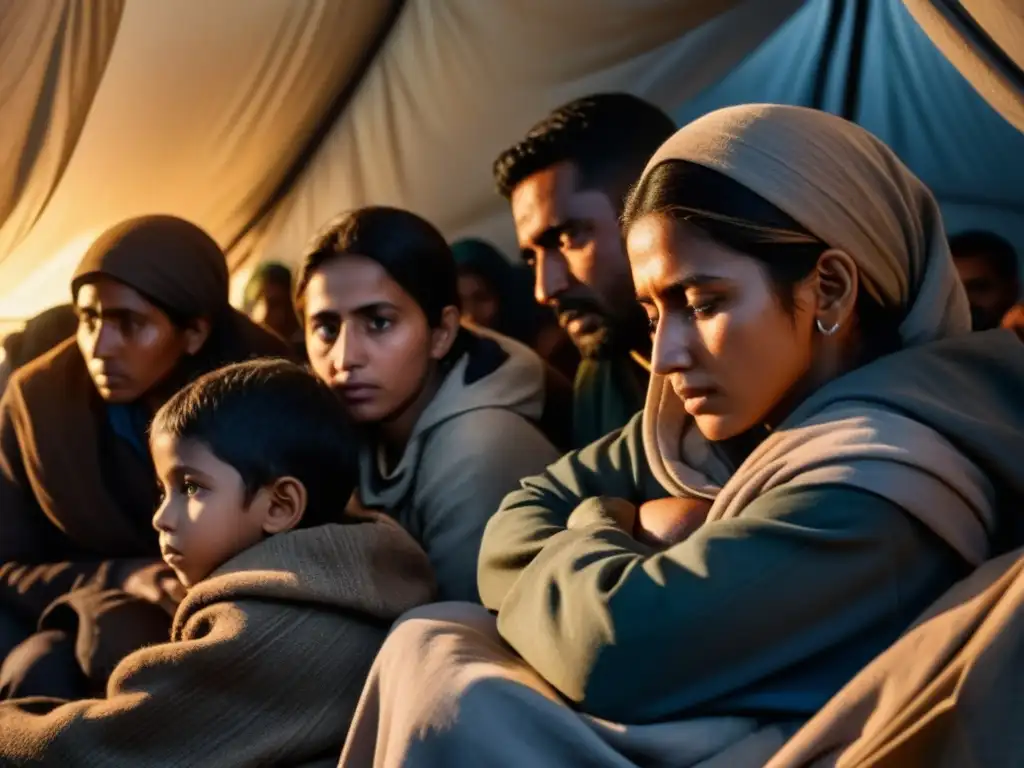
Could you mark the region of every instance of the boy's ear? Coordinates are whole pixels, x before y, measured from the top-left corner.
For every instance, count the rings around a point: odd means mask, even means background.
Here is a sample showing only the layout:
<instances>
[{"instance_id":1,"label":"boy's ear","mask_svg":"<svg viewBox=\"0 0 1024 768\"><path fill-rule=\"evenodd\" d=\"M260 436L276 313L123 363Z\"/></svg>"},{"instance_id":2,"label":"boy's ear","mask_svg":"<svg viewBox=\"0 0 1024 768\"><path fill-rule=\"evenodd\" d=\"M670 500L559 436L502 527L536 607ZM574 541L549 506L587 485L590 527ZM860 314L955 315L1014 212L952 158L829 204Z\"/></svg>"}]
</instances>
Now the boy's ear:
<instances>
[{"instance_id":1,"label":"boy's ear","mask_svg":"<svg viewBox=\"0 0 1024 768\"><path fill-rule=\"evenodd\" d=\"M293 477L283 477L278 479L266 490L268 494L268 505L262 526L265 533L271 535L282 533L296 528L300 523L305 512L308 500L307 490L302 482Z\"/></svg>"}]
</instances>

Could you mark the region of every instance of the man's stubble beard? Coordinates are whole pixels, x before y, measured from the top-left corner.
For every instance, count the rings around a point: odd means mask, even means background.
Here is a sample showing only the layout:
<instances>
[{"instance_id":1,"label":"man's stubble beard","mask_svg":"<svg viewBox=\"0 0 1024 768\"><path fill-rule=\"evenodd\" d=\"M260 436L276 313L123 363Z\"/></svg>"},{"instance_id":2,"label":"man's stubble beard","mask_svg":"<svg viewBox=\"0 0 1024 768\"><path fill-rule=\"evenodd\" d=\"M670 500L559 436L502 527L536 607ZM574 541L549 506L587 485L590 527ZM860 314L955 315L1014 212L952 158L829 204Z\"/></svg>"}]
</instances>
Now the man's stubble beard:
<instances>
[{"instance_id":1,"label":"man's stubble beard","mask_svg":"<svg viewBox=\"0 0 1024 768\"><path fill-rule=\"evenodd\" d=\"M639 352L645 356L649 356L651 342L647 317L638 304L634 304L631 311L626 317L612 318L605 317L603 327L580 338L572 338L583 359L609 359L620 356L627 356L632 352Z\"/></svg>"}]
</instances>

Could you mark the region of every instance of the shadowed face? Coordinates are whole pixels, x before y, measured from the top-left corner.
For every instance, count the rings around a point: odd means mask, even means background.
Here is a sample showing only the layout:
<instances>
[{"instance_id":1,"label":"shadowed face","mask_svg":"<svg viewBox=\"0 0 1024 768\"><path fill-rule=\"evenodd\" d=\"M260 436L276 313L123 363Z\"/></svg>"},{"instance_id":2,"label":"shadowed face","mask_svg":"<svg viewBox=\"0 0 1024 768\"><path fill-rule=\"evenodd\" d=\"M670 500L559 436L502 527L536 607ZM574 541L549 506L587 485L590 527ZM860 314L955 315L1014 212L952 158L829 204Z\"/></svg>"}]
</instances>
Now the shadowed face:
<instances>
[{"instance_id":1,"label":"shadowed face","mask_svg":"<svg viewBox=\"0 0 1024 768\"><path fill-rule=\"evenodd\" d=\"M264 282L249 312L250 318L255 322L266 326L285 339L289 339L300 329L289 288L287 286L272 282Z\"/></svg>"},{"instance_id":2,"label":"shadowed face","mask_svg":"<svg viewBox=\"0 0 1024 768\"><path fill-rule=\"evenodd\" d=\"M450 348L452 335L430 327L423 309L376 261L359 255L345 255L327 261L314 272L304 292L305 332L309 359L316 374L338 392L353 420L362 424L380 423L404 412L420 395L434 365Z\"/></svg>"},{"instance_id":3,"label":"shadowed face","mask_svg":"<svg viewBox=\"0 0 1024 768\"><path fill-rule=\"evenodd\" d=\"M160 534L161 552L166 563L175 571L183 585L189 587L204 579L225 562L261 540L265 515L260 513L267 501L259 496L250 504L246 503L244 483L240 474L231 466L220 460L201 442L157 432L152 438L150 448L161 489L161 504L153 519L153 525Z\"/></svg>"},{"instance_id":4,"label":"shadowed face","mask_svg":"<svg viewBox=\"0 0 1024 768\"><path fill-rule=\"evenodd\" d=\"M168 377L185 355L199 350L189 332L174 325L168 316L133 289L112 279L100 276L81 286L76 297L76 308L79 318L77 341L91 377L101 397L109 403L129 403L140 399Z\"/></svg>"},{"instance_id":5,"label":"shadowed face","mask_svg":"<svg viewBox=\"0 0 1024 768\"><path fill-rule=\"evenodd\" d=\"M954 262L961 280L965 287L971 311L973 330L978 331L990 330L999 327L1003 317L1014 305L1018 297L1018 286L1015 281L1006 279L997 271L988 257L984 253L977 254L969 252L954 254Z\"/></svg>"},{"instance_id":6,"label":"shadowed face","mask_svg":"<svg viewBox=\"0 0 1024 768\"><path fill-rule=\"evenodd\" d=\"M638 298L647 311L654 336L652 365L655 373L666 376L700 430L710 440L725 440L766 422L802 382L812 369L815 296L810 285L797 285L794 310L790 313L779 303L766 269L756 260L710 240L700 232L661 215L647 215L635 223L628 232L627 246Z\"/></svg>"},{"instance_id":7,"label":"shadowed face","mask_svg":"<svg viewBox=\"0 0 1024 768\"><path fill-rule=\"evenodd\" d=\"M499 312L499 299L487 281L479 275L469 270L461 270L458 279L458 287L463 319L472 324L486 328L494 328Z\"/></svg>"},{"instance_id":8,"label":"shadowed face","mask_svg":"<svg viewBox=\"0 0 1024 768\"><path fill-rule=\"evenodd\" d=\"M522 258L535 270L535 299L556 309L560 322L584 356L593 356L604 343L607 335L635 311L632 280L622 241L615 207L603 191L579 188L577 169L570 163L559 163L528 177L516 186L510 199Z\"/></svg>"}]
</instances>

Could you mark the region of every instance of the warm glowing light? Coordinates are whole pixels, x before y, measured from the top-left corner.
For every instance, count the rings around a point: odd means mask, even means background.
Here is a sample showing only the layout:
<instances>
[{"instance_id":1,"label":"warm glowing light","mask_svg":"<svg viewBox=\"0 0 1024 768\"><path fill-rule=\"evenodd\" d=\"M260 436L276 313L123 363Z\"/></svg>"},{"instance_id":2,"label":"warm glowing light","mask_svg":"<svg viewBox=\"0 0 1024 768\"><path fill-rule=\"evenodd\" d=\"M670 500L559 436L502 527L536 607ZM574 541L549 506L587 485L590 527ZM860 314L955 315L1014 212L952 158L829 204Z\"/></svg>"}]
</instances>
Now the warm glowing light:
<instances>
[{"instance_id":1,"label":"warm glowing light","mask_svg":"<svg viewBox=\"0 0 1024 768\"><path fill-rule=\"evenodd\" d=\"M52 306L70 301L70 281L72 273L87 249L101 232L92 231L74 238L51 257L38 256L39 266L11 290L0 296L0 320L6 321L27 319Z\"/></svg>"}]
</instances>

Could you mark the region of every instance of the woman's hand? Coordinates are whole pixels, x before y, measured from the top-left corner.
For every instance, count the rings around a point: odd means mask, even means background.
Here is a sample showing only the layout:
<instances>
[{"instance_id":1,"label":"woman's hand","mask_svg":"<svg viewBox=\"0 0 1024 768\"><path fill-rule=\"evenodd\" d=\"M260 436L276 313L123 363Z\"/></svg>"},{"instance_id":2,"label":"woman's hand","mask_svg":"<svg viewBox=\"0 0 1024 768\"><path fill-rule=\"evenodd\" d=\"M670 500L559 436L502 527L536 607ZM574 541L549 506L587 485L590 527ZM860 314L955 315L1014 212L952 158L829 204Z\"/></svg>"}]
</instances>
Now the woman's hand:
<instances>
[{"instance_id":1,"label":"woman's hand","mask_svg":"<svg viewBox=\"0 0 1024 768\"><path fill-rule=\"evenodd\" d=\"M704 499L672 497L645 502L639 508L633 533L634 537L639 541L653 547L662 548L684 540L704 523L711 507L711 502Z\"/></svg>"}]
</instances>

